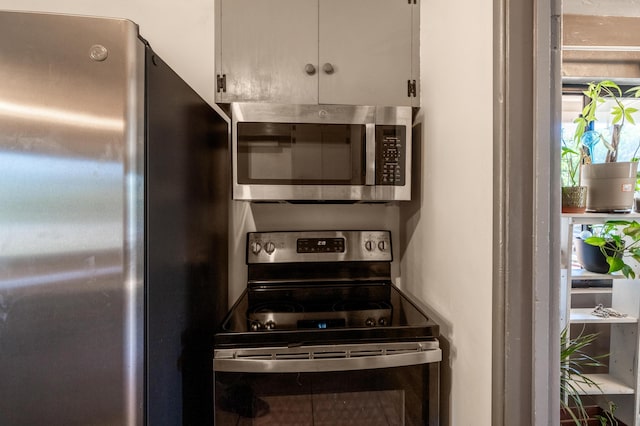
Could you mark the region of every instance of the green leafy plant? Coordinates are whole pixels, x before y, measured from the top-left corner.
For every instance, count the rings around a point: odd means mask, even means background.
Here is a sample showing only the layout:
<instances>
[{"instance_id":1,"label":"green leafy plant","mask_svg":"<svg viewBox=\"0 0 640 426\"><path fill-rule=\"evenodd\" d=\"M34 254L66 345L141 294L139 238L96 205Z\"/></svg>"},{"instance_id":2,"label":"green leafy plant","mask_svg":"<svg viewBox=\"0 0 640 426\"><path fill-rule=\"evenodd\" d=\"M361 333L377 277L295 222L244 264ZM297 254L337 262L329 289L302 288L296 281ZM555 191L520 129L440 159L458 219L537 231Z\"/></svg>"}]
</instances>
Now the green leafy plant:
<instances>
[{"instance_id":1,"label":"green leafy plant","mask_svg":"<svg viewBox=\"0 0 640 426\"><path fill-rule=\"evenodd\" d=\"M613 162L617 161L618 145L619 141L618 137L622 127L626 122L635 125L635 121L632 115L639 110L633 106L626 105L622 102L623 94L622 89L614 82L610 80L605 80L597 83L591 82L583 93L589 100L583 109L580 116L574 120L576 127L574 135L574 141L578 143L582 142L586 132L588 131L590 124L596 121L596 114L598 107L608 99L613 100L616 105L611 109L612 121L614 128L612 140L608 141L601 133L595 133L596 141L601 141L606 146L608 150L606 162ZM635 86L625 91L624 94L637 98L640 97L640 86ZM633 156L636 157L640 142Z\"/></svg>"},{"instance_id":2,"label":"green leafy plant","mask_svg":"<svg viewBox=\"0 0 640 426\"><path fill-rule=\"evenodd\" d=\"M562 330L560 345L561 350L560 354L561 370L560 384L561 396L561 407L574 421L577 426L581 425L589 418L583 402L582 397L585 387L594 387L599 390L601 390L598 384L583 373L584 367L601 367L606 366L600 360L608 355L592 356L586 353L585 349L595 341L598 336L598 333L588 334L581 333L576 338L570 338L569 333L569 325Z\"/></svg>"},{"instance_id":3,"label":"green leafy plant","mask_svg":"<svg viewBox=\"0 0 640 426\"><path fill-rule=\"evenodd\" d=\"M640 225L637 221L621 220L611 220L604 223L598 235L594 235L584 239L585 243L589 244L593 246L598 246L605 257L609 267L608 273L613 273L619 271L627 278L635 278L636 274L632 266L628 264L624 257L631 258L640 263Z\"/></svg>"},{"instance_id":4,"label":"green leafy plant","mask_svg":"<svg viewBox=\"0 0 640 426\"><path fill-rule=\"evenodd\" d=\"M619 424L617 420L614 416L615 411L617 408L616 404L609 400L609 404L608 410L604 411L604 413L595 416L597 420L599 420L601 426L605 426L610 424L615 426Z\"/></svg>"},{"instance_id":5,"label":"green leafy plant","mask_svg":"<svg viewBox=\"0 0 640 426\"><path fill-rule=\"evenodd\" d=\"M563 137L562 141L561 162L561 172L562 186L567 187L574 186L578 186L579 176L578 172L580 164L581 155L579 145L574 143L574 146L569 146Z\"/></svg>"}]
</instances>

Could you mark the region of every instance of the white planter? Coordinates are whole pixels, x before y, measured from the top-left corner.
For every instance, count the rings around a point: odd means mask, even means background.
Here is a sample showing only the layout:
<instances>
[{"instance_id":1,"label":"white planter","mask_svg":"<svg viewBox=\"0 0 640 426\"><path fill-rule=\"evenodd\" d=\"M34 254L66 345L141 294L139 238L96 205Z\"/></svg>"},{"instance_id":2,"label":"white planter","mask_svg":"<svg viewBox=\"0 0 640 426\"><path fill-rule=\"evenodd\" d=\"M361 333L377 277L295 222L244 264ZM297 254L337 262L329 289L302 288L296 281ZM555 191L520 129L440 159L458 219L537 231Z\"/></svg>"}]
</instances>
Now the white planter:
<instances>
[{"instance_id":1,"label":"white planter","mask_svg":"<svg viewBox=\"0 0 640 426\"><path fill-rule=\"evenodd\" d=\"M615 162L612 163L586 164L582 166L582 184L587 186L587 211L592 212L630 212L634 204L634 195L638 162Z\"/></svg>"}]
</instances>

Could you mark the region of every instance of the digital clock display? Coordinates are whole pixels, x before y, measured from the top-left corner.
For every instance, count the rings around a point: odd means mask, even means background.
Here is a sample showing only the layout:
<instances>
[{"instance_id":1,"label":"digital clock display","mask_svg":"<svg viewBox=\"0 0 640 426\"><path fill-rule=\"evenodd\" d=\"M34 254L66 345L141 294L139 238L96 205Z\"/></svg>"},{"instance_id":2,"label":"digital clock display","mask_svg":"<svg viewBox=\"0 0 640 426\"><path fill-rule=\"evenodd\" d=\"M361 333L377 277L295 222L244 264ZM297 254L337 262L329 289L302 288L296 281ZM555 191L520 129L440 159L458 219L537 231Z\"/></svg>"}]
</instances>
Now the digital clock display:
<instances>
[{"instance_id":1,"label":"digital clock display","mask_svg":"<svg viewBox=\"0 0 640 426\"><path fill-rule=\"evenodd\" d=\"M299 320L297 323L298 328L305 329L327 329L339 327L345 327L346 323L344 319L315 320Z\"/></svg>"},{"instance_id":2,"label":"digital clock display","mask_svg":"<svg viewBox=\"0 0 640 426\"><path fill-rule=\"evenodd\" d=\"M345 250L345 238L302 238L297 240L297 253L343 253Z\"/></svg>"}]
</instances>

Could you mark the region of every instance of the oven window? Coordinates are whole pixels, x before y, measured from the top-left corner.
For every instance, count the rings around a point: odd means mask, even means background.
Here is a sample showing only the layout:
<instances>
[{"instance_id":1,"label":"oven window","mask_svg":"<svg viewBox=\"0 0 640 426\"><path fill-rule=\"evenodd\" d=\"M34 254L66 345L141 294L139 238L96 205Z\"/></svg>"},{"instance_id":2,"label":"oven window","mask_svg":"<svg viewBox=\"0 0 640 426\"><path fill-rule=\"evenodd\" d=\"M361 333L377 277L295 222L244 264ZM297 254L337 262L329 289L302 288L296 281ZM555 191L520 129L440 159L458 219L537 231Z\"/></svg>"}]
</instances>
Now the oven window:
<instances>
[{"instance_id":1,"label":"oven window","mask_svg":"<svg viewBox=\"0 0 640 426\"><path fill-rule=\"evenodd\" d=\"M437 411L437 379L430 385L429 374L435 375L436 364L424 364L412 366L367 370L315 373L241 373L215 372L215 425L273 425L324 426L347 425L378 426L401 425L424 425L436 423L437 413L428 411Z\"/></svg>"},{"instance_id":2,"label":"oven window","mask_svg":"<svg viewBox=\"0 0 640 426\"><path fill-rule=\"evenodd\" d=\"M237 126L237 166L238 184L313 184L360 185L365 183L364 151L366 134L365 125L333 124L273 123L239 122Z\"/></svg>"}]
</instances>

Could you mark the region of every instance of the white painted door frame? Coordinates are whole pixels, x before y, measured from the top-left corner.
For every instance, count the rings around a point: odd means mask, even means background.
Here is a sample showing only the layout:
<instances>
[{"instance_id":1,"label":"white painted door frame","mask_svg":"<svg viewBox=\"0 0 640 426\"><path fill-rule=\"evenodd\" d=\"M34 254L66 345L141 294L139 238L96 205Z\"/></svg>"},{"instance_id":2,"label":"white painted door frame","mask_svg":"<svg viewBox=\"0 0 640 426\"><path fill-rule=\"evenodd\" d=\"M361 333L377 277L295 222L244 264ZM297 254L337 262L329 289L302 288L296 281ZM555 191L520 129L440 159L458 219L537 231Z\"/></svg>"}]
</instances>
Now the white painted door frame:
<instances>
[{"instance_id":1,"label":"white painted door frame","mask_svg":"<svg viewBox=\"0 0 640 426\"><path fill-rule=\"evenodd\" d=\"M497 0L494 4L494 91L494 176L494 257L497 261L494 268L493 381L492 425L557 425L559 421L559 291L560 276L558 235L560 223L559 176L559 110L561 88L560 67L560 0L536 0L532 3L509 0Z\"/></svg>"}]
</instances>

